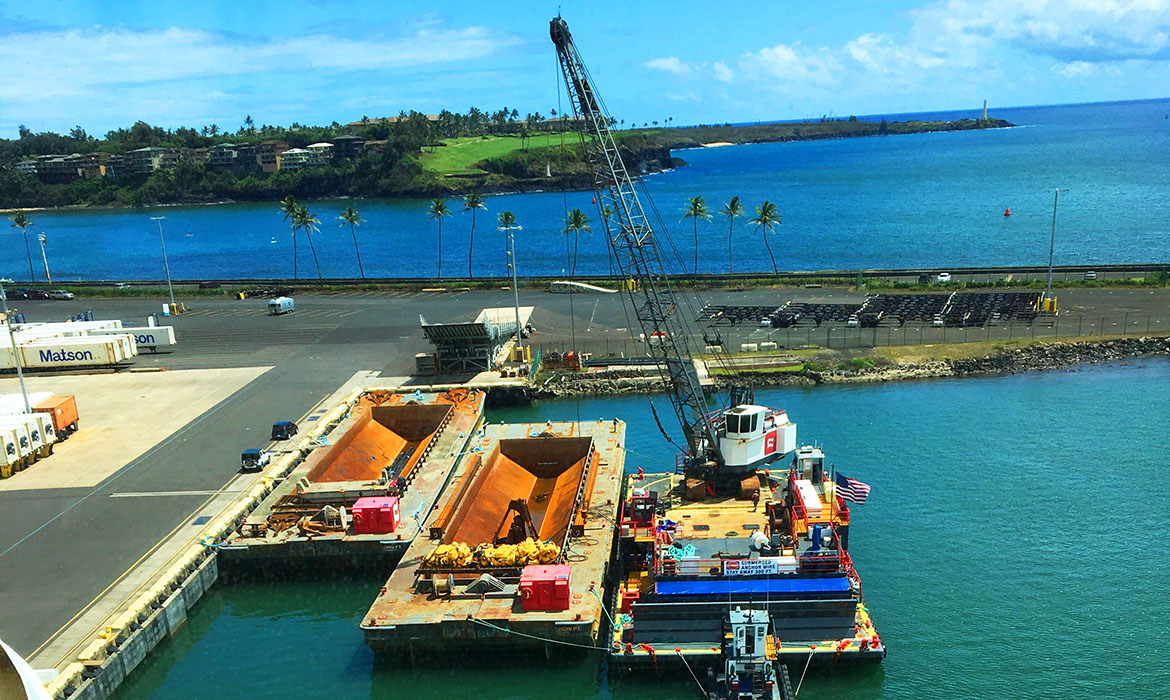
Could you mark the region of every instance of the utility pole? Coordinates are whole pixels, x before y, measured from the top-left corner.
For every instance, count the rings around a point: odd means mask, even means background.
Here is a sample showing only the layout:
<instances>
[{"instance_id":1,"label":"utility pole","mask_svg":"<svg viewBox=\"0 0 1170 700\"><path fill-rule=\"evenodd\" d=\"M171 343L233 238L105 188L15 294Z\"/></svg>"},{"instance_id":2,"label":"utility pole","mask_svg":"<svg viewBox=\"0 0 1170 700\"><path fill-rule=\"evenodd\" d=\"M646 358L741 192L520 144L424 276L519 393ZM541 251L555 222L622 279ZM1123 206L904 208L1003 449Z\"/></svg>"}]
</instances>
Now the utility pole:
<instances>
[{"instance_id":1,"label":"utility pole","mask_svg":"<svg viewBox=\"0 0 1170 700\"><path fill-rule=\"evenodd\" d=\"M171 305L175 308L175 301L171 277L169 270L169 264L165 246L165 240L163 235L162 222L166 217L164 216L151 217L151 219L158 222L158 228L162 253L164 261L164 267L166 275Z\"/></svg>"},{"instance_id":2,"label":"utility pole","mask_svg":"<svg viewBox=\"0 0 1170 700\"><path fill-rule=\"evenodd\" d=\"M508 256L509 254L514 298L515 319L517 330L517 346L521 351L521 357L523 357L523 329L521 325L519 308L517 274L515 247L514 231L522 228L518 225L511 225L503 227L507 233L509 247Z\"/></svg>"},{"instance_id":3,"label":"utility pole","mask_svg":"<svg viewBox=\"0 0 1170 700\"><path fill-rule=\"evenodd\" d=\"M45 272L47 283L47 285L51 286L51 276L49 270L45 248L47 241L47 236L43 232L38 235L38 240L40 245Z\"/></svg>"},{"instance_id":4,"label":"utility pole","mask_svg":"<svg viewBox=\"0 0 1170 700\"><path fill-rule=\"evenodd\" d=\"M13 356L26 413L32 413L27 391L24 380L20 354L17 345L12 325L12 321L7 303L6 293L3 286L5 282L11 282L11 279L0 279L0 304L2 304L5 324L7 325L12 349Z\"/></svg>"},{"instance_id":5,"label":"utility pole","mask_svg":"<svg viewBox=\"0 0 1170 700\"><path fill-rule=\"evenodd\" d=\"M1061 191L1069 191L1058 188L1054 190L1054 202L1050 241L1050 252L1046 286L1045 299L1051 299L1051 293L1053 270L1053 261L1057 211L1059 195Z\"/></svg>"}]
</instances>

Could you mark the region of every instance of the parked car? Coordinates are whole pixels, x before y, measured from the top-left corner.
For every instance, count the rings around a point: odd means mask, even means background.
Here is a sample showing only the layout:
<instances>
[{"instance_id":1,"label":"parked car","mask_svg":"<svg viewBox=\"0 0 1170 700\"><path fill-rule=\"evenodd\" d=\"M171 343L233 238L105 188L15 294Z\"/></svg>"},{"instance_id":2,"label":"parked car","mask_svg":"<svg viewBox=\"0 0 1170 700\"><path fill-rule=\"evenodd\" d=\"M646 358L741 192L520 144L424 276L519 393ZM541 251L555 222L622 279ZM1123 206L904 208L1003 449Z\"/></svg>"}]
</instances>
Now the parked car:
<instances>
[{"instance_id":1,"label":"parked car","mask_svg":"<svg viewBox=\"0 0 1170 700\"><path fill-rule=\"evenodd\" d=\"M20 289L10 289L5 291L8 300L26 300L30 298L28 290Z\"/></svg>"},{"instance_id":2,"label":"parked car","mask_svg":"<svg viewBox=\"0 0 1170 700\"><path fill-rule=\"evenodd\" d=\"M952 277L951 273L947 272L942 272L937 275L936 281L939 283L948 283L952 281Z\"/></svg>"},{"instance_id":3,"label":"parked car","mask_svg":"<svg viewBox=\"0 0 1170 700\"><path fill-rule=\"evenodd\" d=\"M257 471L270 464L270 453L256 448L250 448L243 451L241 458L241 469L244 471Z\"/></svg>"},{"instance_id":4,"label":"parked car","mask_svg":"<svg viewBox=\"0 0 1170 700\"><path fill-rule=\"evenodd\" d=\"M283 420L272 424L271 440L282 440L290 438L296 435L298 431L298 427L293 421Z\"/></svg>"},{"instance_id":5,"label":"parked car","mask_svg":"<svg viewBox=\"0 0 1170 700\"><path fill-rule=\"evenodd\" d=\"M48 297L53 300L73 300L75 295L71 292L63 290L53 290L49 293Z\"/></svg>"},{"instance_id":6,"label":"parked car","mask_svg":"<svg viewBox=\"0 0 1170 700\"><path fill-rule=\"evenodd\" d=\"M115 289L130 289L131 287L132 286L126 283L115 283L114 286Z\"/></svg>"},{"instance_id":7,"label":"parked car","mask_svg":"<svg viewBox=\"0 0 1170 700\"><path fill-rule=\"evenodd\" d=\"M28 299L33 300L45 300L50 299L49 293L43 290L28 290Z\"/></svg>"},{"instance_id":8,"label":"parked car","mask_svg":"<svg viewBox=\"0 0 1170 700\"><path fill-rule=\"evenodd\" d=\"M1088 281L1095 280L1097 279L1097 273L1094 271L1085 271L1083 278Z\"/></svg>"},{"instance_id":9,"label":"parked car","mask_svg":"<svg viewBox=\"0 0 1170 700\"><path fill-rule=\"evenodd\" d=\"M220 289L222 285L218 282L210 281L204 281L199 284L199 289L211 290L212 289Z\"/></svg>"}]
</instances>

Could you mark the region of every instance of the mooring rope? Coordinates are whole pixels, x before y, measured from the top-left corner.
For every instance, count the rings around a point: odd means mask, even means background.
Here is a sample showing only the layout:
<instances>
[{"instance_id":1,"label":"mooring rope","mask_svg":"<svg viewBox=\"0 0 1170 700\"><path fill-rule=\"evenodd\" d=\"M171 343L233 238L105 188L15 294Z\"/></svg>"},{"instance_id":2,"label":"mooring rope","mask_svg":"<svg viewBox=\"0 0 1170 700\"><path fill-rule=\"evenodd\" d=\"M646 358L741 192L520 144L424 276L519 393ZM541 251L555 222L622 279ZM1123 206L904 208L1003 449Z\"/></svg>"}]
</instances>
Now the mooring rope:
<instances>
[{"instance_id":1,"label":"mooring rope","mask_svg":"<svg viewBox=\"0 0 1170 700\"><path fill-rule=\"evenodd\" d=\"M813 655L815 651L815 646L814 648L810 648L810 652L804 669L793 697L797 697L799 693L804 679L812 659Z\"/></svg>"},{"instance_id":2,"label":"mooring rope","mask_svg":"<svg viewBox=\"0 0 1170 700\"><path fill-rule=\"evenodd\" d=\"M676 649L675 652L683 662L685 666L696 683L700 691L701 695L705 700L708 696L707 692L682 653L680 649Z\"/></svg>"},{"instance_id":3,"label":"mooring rope","mask_svg":"<svg viewBox=\"0 0 1170 700\"><path fill-rule=\"evenodd\" d=\"M608 647L582 644L560 640L546 638L513 630L499 626L477 617L469 618L474 622L499 631L543 642L579 648L602 651L606 651Z\"/></svg>"}]
</instances>

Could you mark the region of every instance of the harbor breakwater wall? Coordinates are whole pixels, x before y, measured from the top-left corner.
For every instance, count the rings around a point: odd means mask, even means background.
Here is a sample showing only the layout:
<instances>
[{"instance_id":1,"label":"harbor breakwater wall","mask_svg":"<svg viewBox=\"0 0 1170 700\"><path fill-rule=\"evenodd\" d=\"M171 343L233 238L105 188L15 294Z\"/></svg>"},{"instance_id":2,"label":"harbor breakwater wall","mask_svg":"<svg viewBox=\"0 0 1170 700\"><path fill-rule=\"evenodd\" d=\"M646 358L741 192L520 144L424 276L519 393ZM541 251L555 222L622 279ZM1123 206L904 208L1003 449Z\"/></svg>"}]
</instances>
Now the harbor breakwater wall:
<instances>
[{"instance_id":1,"label":"harbor breakwater wall","mask_svg":"<svg viewBox=\"0 0 1170 700\"><path fill-rule=\"evenodd\" d=\"M942 359L916 363L903 363L846 370L813 371L808 369L790 372L753 373L749 371L743 373L755 387L780 386L812 386L824 384L863 383L946 377L983 376L1068 368L1075 365L1170 354L1170 337L1141 337L1091 341L1046 343L1009 349L975 358ZM549 398L574 396L628 394L666 391L660 377L633 377L614 372L606 372L589 375L566 375L563 381L554 381L533 390L533 398Z\"/></svg>"}]
</instances>

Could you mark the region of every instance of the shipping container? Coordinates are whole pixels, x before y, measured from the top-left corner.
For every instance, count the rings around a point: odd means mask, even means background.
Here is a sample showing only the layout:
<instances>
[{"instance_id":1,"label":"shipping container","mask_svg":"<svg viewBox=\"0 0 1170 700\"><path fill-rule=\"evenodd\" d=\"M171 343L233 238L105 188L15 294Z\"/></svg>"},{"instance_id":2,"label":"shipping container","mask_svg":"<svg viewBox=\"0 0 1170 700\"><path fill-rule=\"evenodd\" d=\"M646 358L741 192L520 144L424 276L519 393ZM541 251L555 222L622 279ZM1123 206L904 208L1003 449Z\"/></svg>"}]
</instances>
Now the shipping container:
<instances>
[{"instance_id":1,"label":"shipping container","mask_svg":"<svg viewBox=\"0 0 1170 700\"><path fill-rule=\"evenodd\" d=\"M28 413L23 395L19 393L0 395L0 415ZM28 394L28 407L31 408L52 396L52 392L32 392Z\"/></svg>"},{"instance_id":2,"label":"shipping container","mask_svg":"<svg viewBox=\"0 0 1170 700\"><path fill-rule=\"evenodd\" d=\"M43 413L51 417L58 439L62 439L78 429L79 415L75 397L71 395L58 395L48 397L38 402L34 407L34 412Z\"/></svg>"},{"instance_id":3,"label":"shipping container","mask_svg":"<svg viewBox=\"0 0 1170 700\"><path fill-rule=\"evenodd\" d=\"M133 336L138 347L144 347L154 349L176 345L174 328L169 326L154 326L130 329L126 328L107 330L94 330L89 333L89 337L122 334L128 334Z\"/></svg>"},{"instance_id":4,"label":"shipping container","mask_svg":"<svg viewBox=\"0 0 1170 700\"><path fill-rule=\"evenodd\" d=\"M63 338L50 341L41 341L19 346L22 365L29 368L90 367L116 365L137 354L133 348L134 340L129 336L114 336L110 338ZM10 351L6 363L2 368L10 369L14 367ZM127 346L132 347L128 353Z\"/></svg>"}]
</instances>

